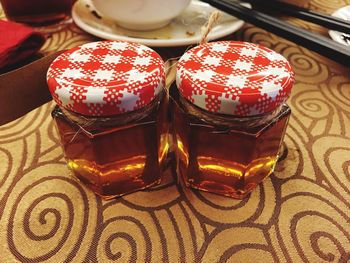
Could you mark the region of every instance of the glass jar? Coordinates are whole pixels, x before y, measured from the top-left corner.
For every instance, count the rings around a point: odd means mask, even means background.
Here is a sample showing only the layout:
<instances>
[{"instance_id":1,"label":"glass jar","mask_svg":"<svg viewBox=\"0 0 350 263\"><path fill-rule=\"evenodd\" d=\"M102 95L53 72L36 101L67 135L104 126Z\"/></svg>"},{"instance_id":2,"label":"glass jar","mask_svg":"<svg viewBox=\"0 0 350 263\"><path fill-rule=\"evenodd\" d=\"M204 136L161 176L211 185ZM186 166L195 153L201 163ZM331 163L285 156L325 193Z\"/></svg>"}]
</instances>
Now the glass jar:
<instances>
[{"instance_id":1,"label":"glass jar","mask_svg":"<svg viewBox=\"0 0 350 263\"><path fill-rule=\"evenodd\" d=\"M57 22L63 20L67 19L70 15L72 7L74 0L9 0L0 0L0 2L3 8L7 18L14 21L22 23L26 23L37 26L41 25L45 25Z\"/></svg>"},{"instance_id":2,"label":"glass jar","mask_svg":"<svg viewBox=\"0 0 350 263\"><path fill-rule=\"evenodd\" d=\"M163 61L157 53L149 48L138 44L118 41L102 41L83 45L68 51L59 56L50 66L47 77L50 91L57 104L52 114L57 126L65 156L69 167L79 179L90 187L96 193L105 198L116 197L155 185L159 184L161 180L161 172L165 164L168 147L167 97L164 91L165 77Z\"/></svg>"},{"instance_id":3,"label":"glass jar","mask_svg":"<svg viewBox=\"0 0 350 263\"><path fill-rule=\"evenodd\" d=\"M240 199L246 196L265 178L272 173L278 159L279 151L286 129L291 111L285 103L291 91L294 81L294 74L287 60L282 56L267 48L249 43L229 41L221 41L202 45L194 48L185 53L178 63L177 78L177 88L171 92L175 102L174 113L174 138L177 148L178 172L185 185L194 188Z\"/></svg>"}]
</instances>

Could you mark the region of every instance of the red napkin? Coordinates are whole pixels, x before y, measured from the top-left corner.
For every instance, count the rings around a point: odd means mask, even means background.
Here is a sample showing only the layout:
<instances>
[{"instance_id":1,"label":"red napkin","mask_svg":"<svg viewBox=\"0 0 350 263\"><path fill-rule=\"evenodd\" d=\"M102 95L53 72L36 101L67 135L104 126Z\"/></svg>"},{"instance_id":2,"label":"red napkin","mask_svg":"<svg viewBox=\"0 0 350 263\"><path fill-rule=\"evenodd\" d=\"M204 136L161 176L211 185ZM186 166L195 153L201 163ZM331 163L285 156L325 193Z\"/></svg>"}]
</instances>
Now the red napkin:
<instances>
[{"instance_id":1,"label":"red napkin","mask_svg":"<svg viewBox=\"0 0 350 263\"><path fill-rule=\"evenodd\" d=\"M36 32L31 28L24 25L8 21L0 20L0 69L6 66L12 65L17 63L33 55L41 48L45 41L44 35L38 32Z\"/></svg>"}]
</instances>

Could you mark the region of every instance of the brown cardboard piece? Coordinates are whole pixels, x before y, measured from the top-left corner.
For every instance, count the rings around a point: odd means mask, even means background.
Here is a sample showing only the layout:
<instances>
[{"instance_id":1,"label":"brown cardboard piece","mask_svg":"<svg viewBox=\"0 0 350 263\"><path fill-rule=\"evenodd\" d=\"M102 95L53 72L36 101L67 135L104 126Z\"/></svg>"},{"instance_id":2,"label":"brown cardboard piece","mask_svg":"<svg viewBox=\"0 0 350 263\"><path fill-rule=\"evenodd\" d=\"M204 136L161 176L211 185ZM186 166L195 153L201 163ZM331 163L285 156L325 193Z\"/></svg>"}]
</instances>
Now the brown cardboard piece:
<instances>
[{"instance_id":1,"label":"brown cardboard piece","mask_svg":"<svg viewBox=\"0 0 350 263\"><path fill-rule=\"evenodd\" d=\"M52 98L49 92L46 81L46 73L49 66L56 57L64 51L59 51L52 54L48 55L25 66L7 73L0 75L0 125L5 124L22 116L30 111L51 100Z\"/></svg>"}]
</instances>

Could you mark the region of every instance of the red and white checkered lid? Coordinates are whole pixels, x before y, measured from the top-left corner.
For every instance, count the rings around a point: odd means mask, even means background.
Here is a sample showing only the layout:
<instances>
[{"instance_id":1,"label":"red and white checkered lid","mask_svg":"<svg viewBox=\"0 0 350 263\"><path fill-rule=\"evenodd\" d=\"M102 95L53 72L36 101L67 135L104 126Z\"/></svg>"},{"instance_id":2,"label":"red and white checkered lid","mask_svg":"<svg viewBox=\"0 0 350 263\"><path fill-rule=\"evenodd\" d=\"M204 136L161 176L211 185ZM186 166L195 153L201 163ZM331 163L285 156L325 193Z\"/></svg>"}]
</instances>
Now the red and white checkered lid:
<instances>
[{"instance_id":1,"label":"red and white checkered lid","mask_svg":"<svg viewBox=\"0 0 350 263\"><path fill-rule=\"evenodd\" d=\"M165 73L163 60L156 52L149 48L140 44L118 41L102 41L85 44L72 49L62 54L55 59L48 70L47 76L47 80L50 91L54 99L59 106L71 111L84 115L95 116L109 116L132 111L142 108L151 102L162 90L165 84Z\"/></svg>"},{"instance_id":2,"label":"red and white checkered lid","mask_svg":"<svg viewBox=\"0 0 350 263\"><path fill-rule=\"evenodd\" d=\"M177 68L177 85L181 94L187 99L200 108L216 113L243 116L252 116L267 113L272 111L287 100L290 94L294 81L294 73L288 61L281 55L265 47L250 43L230 41L222 41L220 42L214 42L198 46L193 48L184 54L179 61Z\"/></svg>"}]
</instances>

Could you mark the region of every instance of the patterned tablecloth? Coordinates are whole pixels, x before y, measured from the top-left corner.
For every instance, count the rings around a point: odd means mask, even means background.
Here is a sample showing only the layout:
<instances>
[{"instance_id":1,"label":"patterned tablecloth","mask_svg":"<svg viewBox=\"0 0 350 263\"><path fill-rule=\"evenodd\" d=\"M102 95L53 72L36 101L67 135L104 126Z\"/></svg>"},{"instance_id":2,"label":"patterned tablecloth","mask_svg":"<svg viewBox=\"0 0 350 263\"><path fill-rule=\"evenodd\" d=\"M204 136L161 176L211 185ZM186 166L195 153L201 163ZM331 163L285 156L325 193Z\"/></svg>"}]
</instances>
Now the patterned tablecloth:
<instances>
[{"instance_id":1,"label":"patterned tablecloth","mask_svg":"<svg viewBox=\"0 0 350 263\"><path fill-rule=\"evenodd\" d=\"M73 180L66 166L50 114L53 104L48 103L19 119L0 127L0 262L183 262L349 262L350 256L350 70L301 47L251 25L247 25L229 38L262 44L282 54L291 61L296 73L296 83L289 103L293 112L285 139L287 150L283 160L277 164L276 172L255 190L248 199L240 201L181 188L172 179L157 189L132 194L110 201L103 201L82 185ZM46 52L69 48L95 39L72 24L63 30L50 36L42 49ZM349 0L314 0L309 3L310 8L329 13L342 6L350 4ZM157 49L164 57L181 53L184 49L170 48ZM325 29L293 19L298 26L325 33ZM174 75L173 67L169 72L169 80Z\"/></svg>"}]
</instances>

